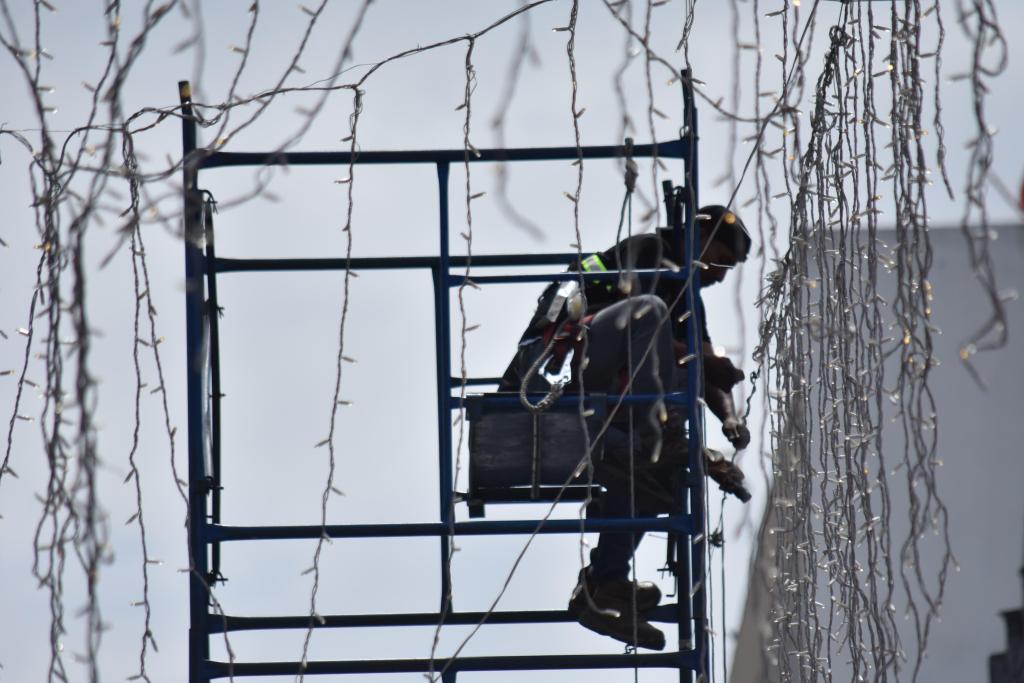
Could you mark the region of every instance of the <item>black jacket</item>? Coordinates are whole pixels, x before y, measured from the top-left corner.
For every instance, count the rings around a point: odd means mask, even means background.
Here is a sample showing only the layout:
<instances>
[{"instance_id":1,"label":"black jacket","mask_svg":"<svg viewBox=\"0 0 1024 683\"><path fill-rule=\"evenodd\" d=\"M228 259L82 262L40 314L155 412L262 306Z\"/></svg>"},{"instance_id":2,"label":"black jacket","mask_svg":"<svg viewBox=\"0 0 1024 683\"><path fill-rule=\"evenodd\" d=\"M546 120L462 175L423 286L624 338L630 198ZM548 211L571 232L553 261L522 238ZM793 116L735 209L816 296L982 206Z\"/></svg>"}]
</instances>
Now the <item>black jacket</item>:
<instances>
[{"instance_id":1,"label":"black jacket","mask_svg":"<svg viewBox=\"0 0 1024 683\"><path fill-rule=\"evenodd\" d=\"M594 255L598 257L606 270L612 271L645 270L668 267L672 264L681 266L682 259L675 256L671 243L671 229L663 228L651 233L647 233L627 238L604 252ZM685 341L683 326L677 322L686 305L685 280L659 275L655 278L633 275L630 290L633 295L653 293L665 302L671 314L673 336L680 341ZM588 313L594 313L628 297L618 283L627 276L623 273L610 275L607 279L589 280L585 289ZM710 342L703 303L698 289L696 293L696 305L701 323L701 336L704 341ZM570 265L571 272L581 270L580 263ZM585 270L592 273L598 270L591 266ZM591 260L592 256L583 258L584 265Z\"/></svg>"}]
</instances>

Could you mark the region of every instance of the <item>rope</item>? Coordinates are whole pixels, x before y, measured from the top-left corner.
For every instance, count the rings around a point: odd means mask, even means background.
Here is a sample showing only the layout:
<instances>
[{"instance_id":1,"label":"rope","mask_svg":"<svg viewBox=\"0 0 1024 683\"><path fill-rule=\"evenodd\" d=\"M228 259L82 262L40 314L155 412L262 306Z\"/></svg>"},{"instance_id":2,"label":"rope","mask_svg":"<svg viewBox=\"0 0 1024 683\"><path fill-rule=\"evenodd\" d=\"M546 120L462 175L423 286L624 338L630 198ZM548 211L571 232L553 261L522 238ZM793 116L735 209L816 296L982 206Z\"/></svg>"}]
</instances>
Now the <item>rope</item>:
<instances>
[{"instance_id":1,"label":"rope","mask_svg":"<svg viewBox=\"0 0 1024 683\"><path fill-rule=\"evenodd\" d=\"M532 404L527 395L527 388L543 363L551 356L554 346L567 324L568 320L561 322L544 350L532 364L523 378L520 386L519 395L520 402L526 410L535 415L539 414L547 410L562 397L567 382L563 379L554 383L546 395L536 404Z\"/></svg>"}]
</instances>

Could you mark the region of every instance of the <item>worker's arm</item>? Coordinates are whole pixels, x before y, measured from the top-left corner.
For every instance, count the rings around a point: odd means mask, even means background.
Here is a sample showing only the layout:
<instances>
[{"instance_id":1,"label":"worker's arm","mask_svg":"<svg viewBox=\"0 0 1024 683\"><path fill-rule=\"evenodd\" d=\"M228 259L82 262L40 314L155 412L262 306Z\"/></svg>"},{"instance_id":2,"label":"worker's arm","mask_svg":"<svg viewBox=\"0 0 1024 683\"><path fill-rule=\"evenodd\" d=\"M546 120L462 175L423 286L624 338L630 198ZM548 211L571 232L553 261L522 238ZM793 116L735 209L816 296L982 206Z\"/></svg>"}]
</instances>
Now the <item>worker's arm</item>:
<instances>
[{"instance_id":1,"label":"worker's arm","mask_svg":"<svg viewBox=\"0 0 1024 683\"><path fill-rule=\"evenodd\" d=\"M735 367L728 357L715 355L711 342L703 341L703 351L704 373L707 384L713 385L726 392L732 391L733 386L745 378L743 371Z\"/></svg>"},{"instance_id":2,"label":"worker's arm","mask_svg":"<svg viewBox=\"0 0 1024 683\"><path fill-rule=\"evenodd\" d=\"M732 387L745 377L744 373L733 365L727 357L714 356L711 342L705 339L702 343L704 374L704 394L706 403L716 417L721 421L723 434L738 451L746 448L750 440L750 432L742 421L737 417L731 391ZM678 362L687 356L687 345L679 340L673 340L673 347Z\"/></svg>"},{"instance_id":3,"label":"worker's arm","mask_svg":"<svg viewBox=\"0 0 1024 683\"><path fill-rule=\"evenodd\" d=\"M745 376L741 370L735 367L728 357L715 355L711 343L705 340L702 345L703 352L704 374L706 383L727 392L731 391L734 385L743 380ZM687 354L687 347L685 343L674 339L674 348L677 361L685 358Z\"/></svg>"}]
</instances>

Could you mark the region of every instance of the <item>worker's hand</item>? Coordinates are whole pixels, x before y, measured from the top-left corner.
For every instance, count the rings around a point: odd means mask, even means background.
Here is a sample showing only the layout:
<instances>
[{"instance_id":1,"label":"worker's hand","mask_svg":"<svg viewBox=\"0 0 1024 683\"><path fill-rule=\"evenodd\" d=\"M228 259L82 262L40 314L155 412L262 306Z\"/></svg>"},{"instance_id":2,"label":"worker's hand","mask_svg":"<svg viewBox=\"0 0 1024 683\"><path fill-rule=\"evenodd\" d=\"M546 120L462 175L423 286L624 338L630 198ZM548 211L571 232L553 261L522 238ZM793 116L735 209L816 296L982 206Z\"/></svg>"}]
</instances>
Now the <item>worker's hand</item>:
<instances>
[{"instance_id":1,"label":"worker's hand","mask_svg":"<svg viewBox=\"0 0 1024 683\"><path fill-rule=\"evenodd\" d=\"M726 392L730 392L735 384L742 381L745 377L743 371L733 365L729 358L706 354L704 358L704 364L705 376L708 383Z\"/></svg>"},{"instance_id":2,"label":"worker's hand","mask_svg":"<svg viewBox=\"0 0 1024 683\"><path fill-rule=\"evenodd\" d=\"M724 492L734 495L745 503L751 499L751 495L743 484L744 476L740 468L715 451L705 448L704 453L704 468L705 474L714 480Z\"/></svg>"},{"instance_id":3,"label":"worker's hand","mask_svg":"<svg viewBox=\"0 0 1024 683\"><path fill-rule=\"evenodd\" d=\"M750 441L750 433L745 424L735 417L727 417L722 424L722 432L730 442L736 450L741 450L747 447Z\"/></svg>"}]
</instances>

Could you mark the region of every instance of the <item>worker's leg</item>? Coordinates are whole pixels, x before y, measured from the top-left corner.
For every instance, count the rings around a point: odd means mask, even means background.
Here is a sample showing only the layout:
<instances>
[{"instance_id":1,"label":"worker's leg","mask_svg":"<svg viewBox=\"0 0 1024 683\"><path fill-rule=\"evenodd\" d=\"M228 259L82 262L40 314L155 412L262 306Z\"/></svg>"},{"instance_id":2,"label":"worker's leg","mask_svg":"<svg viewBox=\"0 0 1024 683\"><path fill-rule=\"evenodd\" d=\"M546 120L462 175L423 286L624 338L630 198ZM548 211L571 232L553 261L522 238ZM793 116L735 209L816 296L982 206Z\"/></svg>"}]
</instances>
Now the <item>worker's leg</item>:
<instances>
[{"instance_id":1,"label":"worker's leg","mask_svg":"<svg viewBox=\"0 0 1024 683\"><path fill-rule=\"evenodd\" d=\"M675 364L672 349L671 330L667 307L661 299L652 295L642 295L613 305L598 313L592 321L588 336L587 364L582 376L584 387L589 392L602 391L614 394L623 390L622 375L632 376L632 392L638 394L658 394L671 390L675 383ZM601 534L598 545L591 554L593 577L596 581L626 579L631 556L642 538L642 533L606 533ZM611 486L602 500L602 517L632 517L635 507L631 501L626 481L620 486ZM647 408L641 407L633 412L639 418L635 435L661 429L654 405ZM620 428L629 429L628 410L622 408L616 422Z\"/></svg>"},{"instance_id":2,"label":"worker's leg","mask_svg":"<svg viewBox=\"0 0 1024 683\"><path fill-rule=\"evenodd\" d=\"M637 543L642 537L642 533L602 533L598 545L591 553L591 565L580 572L579 581L569 601L569 610L586 628L629 644L660 651L665 645L665 636L659 629L648 622L644 614L658 604L662 594L655 584L648 582L633 582L628 579L629 564ZM631 517L631 502L628 495L623 495L628 486L624 485L611 490L602 497L602 517Z\"/></svg>"},{"instance_id":3,"label":"worker's leg","mask_svg":"<svg viewBox=\"0 0 1024 683\"><path fill-rule=\"evenodd\" d=\"M606 308L594 317L589 327L587 353L580 379L586 392L603 392L614 395L629 390L635 394L661 394L675 386L675 371L670 324L665 303L653 295L642 295ZM583 570L568 607L587 628L625 642L653 649L663 649L665 636L639 614L656 605L661 598L657 586L648 582L632 583L628 578L630 560L643 535L639 532L613 533L601 533L598 545L591 553L591 565ZM600 516L607 518L628 518L634 516L636 506L629 493L629 480L627 476L614 483L604 482L608 491L602 498ZM634 408L635 428L632 432L637 442L661 430L654 404ZM631 422L629 410L622 408L613 420L614 428L630 433Z\"/></svg>"},{"instance_id":4,"label":"worker's leg","mask_svg":"<svg viewBox=\"0 0 1024 683\"><path fill-rule=\"evenodd\" d=\"M623 370L632 376L632 393L655 394L666 391L675 384L675 365L672 349L671 327L665 302L653 295L642 295L612 305L595 315L589 327L586 366L582 373L584 388L590 392L619 393L622 389Z\"/></svg>"},{"instance_id":5,"label":"worker's leg","mask_svg":"<svg viewBox=\"0 0 1024 683\"><path fill-rule=\"evenodd\" d=\"M643 536L642 532L624 533L604 532L600 534L598 544L590 553L592 579L598 584L616 580L627 580L631 559ZM621 485L608 487L601 499L601 516L607 518L629 518L633 516L634 506L630 498L627 483L622 481Z\"/></svg>"}]
</instances>

